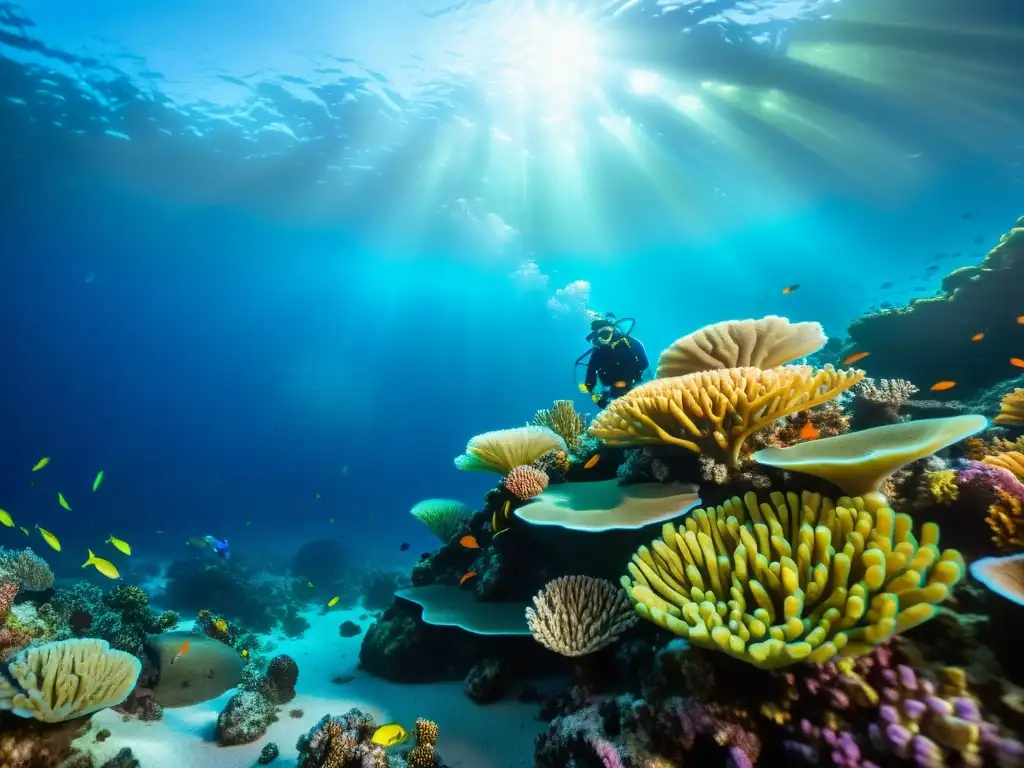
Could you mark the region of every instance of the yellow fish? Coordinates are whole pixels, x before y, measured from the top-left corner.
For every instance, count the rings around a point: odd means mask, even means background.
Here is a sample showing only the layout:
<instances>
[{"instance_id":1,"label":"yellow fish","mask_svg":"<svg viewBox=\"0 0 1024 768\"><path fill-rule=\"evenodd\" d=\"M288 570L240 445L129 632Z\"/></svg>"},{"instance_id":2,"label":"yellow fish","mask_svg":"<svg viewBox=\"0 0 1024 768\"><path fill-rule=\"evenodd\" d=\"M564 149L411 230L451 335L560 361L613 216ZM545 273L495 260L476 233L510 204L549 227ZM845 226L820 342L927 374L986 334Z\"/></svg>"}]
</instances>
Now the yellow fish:
<instances>
[{"instance_id":1,"label":"yellow fish","mask_svg":"<svg viewBox=\"0 0 1024 768\"><path fill-rule=\"evenodd\" d=\"M38 471L44 468L49 463L50 459L49 457L43 457L33 466L32 470L33 472Z\"/></svg>"},{"instance_id":2,"label":"yellow fish","mask_svg":"<svg viewBox=\"0 0 1024 768\"><path fill-rule=\"evenodd\" d=\"M248 650L246 649L242 649L241 651L241 655L243 658L247 658L249 654Z\"/></svg>"},{"instance_id":3,"label":"yellow fish","mask_svg":"<svg viewBox=\"0 0 1024 768\"><path fill-rule=\"evenodd\" d=\"M105 559L97 557L91 550L88 550L88 560L80 567L84 568L91 565L95 567L98 572L110 579L120 579L118 570L112 563ZM47 535L44 531L44 537Z\"/></svg>"},{"instance_id":4,"label":"yellow fish","mask_svg":"<svg viewBox=\"0 0 1024 768\"><path fill-rule=\"evenodd\" d=\"M71 508L63 495L58 491L58 500L60 505L66 510L71 511Z\"/></svg>"},{"instance_id":5,"label":"yellow fish","mask_svg":"<svg viewBox=\"0 0 1024 768\"><path fill-rule=\"evenodd\" d=\"M126 555L130 555L132 554L130 545L126 542L112 536L106 540L106 543L110 543L121 552Z\"/></svg>"},{"instance_id":6,"label":"yellow fish","mask_svg":"<svg viewBox=\"0 0 1024 768\"><path fill-rule=\"evenodd\" d=\"M24 526L20 526L20 530L26 535L28 536L30 535L30 531L26 528Z\"/></svg>"},{"instance_id":7,"label":"yellow fish","mask_svg":"<svg viewBox=\"0 0 1024 768\"><path fill-rule=\"evenodd\" d=\"M96 476L92 488L93 492L97 491L104 478L104 471L100 470Z\"/></svg>"},{"instance_id":8,"label":"yellow fish","mask_svg":"<svg viewBox=\"0 0 1024 768\"><path fill-rule=\"evenodd\" d=\"M14 528L14 522L12 517L6 510L0 509L0 521L4 526Z\"/></svg>"},{"instance_id":9,"label":"yellow fish","mask_svg":"<svg viewBox=\"0 0 1024 768\"><path fill-rule=\"evenodd\" d=\"M334 596L336 597L331 598L327 605L328 608L333 607L338 603L340 598L339 596Z\"/></svg>"},{"instance_id":10,"label":"yellow fish","mask_svg":"<svg viewBox=\"0 0 1024 768\"><path fill-rule=\"evenodd\" d=\"M388 747L404 743L408 737L406 730L399 724L395 723L390 723L381 726L374 732L371 739L373 743Z\"/></svg>"},{"instance_id":11,"label":"yellow fish","mask_svg":"<svg viewBox=\"0 0 1024 768\"><path fill-rule=\"evenodd\" d=\"M61 551L61 546L59 540L51 533L37 525L35 527L39 530L41 535L49 546L58 552Z\"/></svg>"}]
</instances>

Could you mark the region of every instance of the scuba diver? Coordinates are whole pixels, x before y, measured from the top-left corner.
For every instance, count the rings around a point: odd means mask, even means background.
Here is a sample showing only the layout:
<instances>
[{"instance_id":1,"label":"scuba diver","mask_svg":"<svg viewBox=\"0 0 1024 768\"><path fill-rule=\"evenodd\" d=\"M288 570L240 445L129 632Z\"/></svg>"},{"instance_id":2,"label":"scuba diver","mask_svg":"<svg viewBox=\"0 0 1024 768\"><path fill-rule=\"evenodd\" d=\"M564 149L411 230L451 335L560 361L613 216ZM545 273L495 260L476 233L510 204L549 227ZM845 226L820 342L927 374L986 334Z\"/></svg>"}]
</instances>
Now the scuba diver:
<instances>
[{"instance_id":1,"label":"scuba diver","mask_svg":"<svg viewBox=\"0 0 1024 768\"><path fill-rule=\"evenodd\" d=\"M581 391L591 395L591 399L601 408L606 407L610 401L628 392L640 382L649 366L647 354L641 342L630 335L636 322L631 318L617 319L611 312L591 320L591 332L586 338L593 346L576 360L576 365L580 366L586 361L587 367L585 380L579 387ZM601 393L594 392L598 382L607 388ZM624 331L619 327L626 323L630 324L628 330Z\"/></svg>"}]
</instances>

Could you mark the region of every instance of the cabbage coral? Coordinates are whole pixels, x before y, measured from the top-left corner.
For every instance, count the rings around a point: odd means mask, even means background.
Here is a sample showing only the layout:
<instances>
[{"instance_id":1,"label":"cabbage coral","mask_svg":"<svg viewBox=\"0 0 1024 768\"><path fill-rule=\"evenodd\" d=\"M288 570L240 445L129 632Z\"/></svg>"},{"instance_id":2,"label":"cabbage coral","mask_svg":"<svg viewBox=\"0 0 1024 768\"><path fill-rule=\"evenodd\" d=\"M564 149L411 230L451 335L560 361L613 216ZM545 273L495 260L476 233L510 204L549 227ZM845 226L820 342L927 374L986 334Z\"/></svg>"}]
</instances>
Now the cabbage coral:
<instances>
[{"instance_id":1,"label":"cabbage coral","mask_svg":"<svg viewBox=\"0 0 1024 768\"><path fill-rule=\"evenodd\" d=\"M549 428L538 426L526 426L518 428L499 430L485 433L473 437L468 443L464 454L455 458L455 465L459 470L489 472L505 475L518 466L531 464L550 451L568 451L564 439Z\"/></svg>"},{"instance_id":2,"label":"cabbage coral","mask_svg":"<svg viewBox=\"0 0 1024 768\"><path fill-rule=\"evenodd\" d=\"M965 565L959 551L938 549L939 528L931 522L922 526L920 541L912 533L912 519L887 507L869 508L863 499L842 497L836 502L811 492L781 494L771 493L771 504L759 502L754 493L727 501L719 507L696 511L679 527L665 523L662 538L638 550L621 582L643 617L700 646L718 650L762 668L776 668L807 660L819 663L838 655L857 656L934 616L937 606L964 575Z\"/></svg>"}]
</instances>

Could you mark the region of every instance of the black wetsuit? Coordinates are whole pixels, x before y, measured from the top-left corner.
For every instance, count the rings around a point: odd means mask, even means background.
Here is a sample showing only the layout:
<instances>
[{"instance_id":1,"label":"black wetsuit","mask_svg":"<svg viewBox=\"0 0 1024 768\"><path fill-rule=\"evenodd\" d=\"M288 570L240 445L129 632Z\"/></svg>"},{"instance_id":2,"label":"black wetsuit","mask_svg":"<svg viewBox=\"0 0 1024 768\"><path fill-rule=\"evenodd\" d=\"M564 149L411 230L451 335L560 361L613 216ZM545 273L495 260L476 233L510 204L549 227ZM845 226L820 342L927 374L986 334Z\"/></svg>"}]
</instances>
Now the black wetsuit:
<instances>
[{"instance_id":1,"label":"black wetsuit","mask_svg":"<svg viewBox=\"0 0 1024 768\"><path fill-rule=\"evenodd\" d=\"M626 393L641 381L644 372L649 366L647 354L642 344L636 339L615 332L610 344L595 347L588 363L585 384L588 391L592 393L599 380L608 389L596 403L601 407L605 407L609 401Z\"/></svg>"}]
</instances>

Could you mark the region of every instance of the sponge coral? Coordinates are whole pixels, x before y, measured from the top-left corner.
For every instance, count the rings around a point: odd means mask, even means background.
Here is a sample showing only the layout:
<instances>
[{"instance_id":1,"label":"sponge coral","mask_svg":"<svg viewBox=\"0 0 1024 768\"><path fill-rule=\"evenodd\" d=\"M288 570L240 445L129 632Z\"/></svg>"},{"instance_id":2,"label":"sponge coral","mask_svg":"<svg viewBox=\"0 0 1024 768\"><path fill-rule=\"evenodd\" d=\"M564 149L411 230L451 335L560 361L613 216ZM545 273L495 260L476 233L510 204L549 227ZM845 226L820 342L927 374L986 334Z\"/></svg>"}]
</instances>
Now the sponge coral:
<instances>
[{"instance_id":1,"label":"sponge coral","mask_svg":"<svg viewBox=\"0 0 1024 768\"><path fill-rule=\"evenodd\" d=\"M792 323L785 317L767 316L757 320L732 320L709 325L675 341L659 358L656 377L663 378L681 376L699 371L746 367L771 368L789 363L817 351L826 343L827 339L820 324L813 322Z\"/></svg>"},{"instance_id":2,"label":"sponge coral","mask_svg":"<svg viewBox=\"0 0 1024 768\"><path fill-rule=\"evenodd\" d=\"M850 656L863 654L897 634L930 619L966 570L957 550L938 550L939 527L930 523L922 527L920 542L912 532L912 518L886 507L870 510L861 498L840 498L837 503L810 492L781 494L771 493L771 504L759 503L755 493L726 501L722 506L694 512L678 529L669 522L663 528L663 538L636 552L622 583L642 617L688 639L693 644L722 651L761 668L777 668L805 660L821 663L837 655Z\"/></svg>"},{"instance_id":3,"label":"sponge coral","mask_svg":"<svg viewBox=\"0 0 1024 768\"><path fill-rule=\"evenodd\" d=\"M1002 399L1000 405L1000 413L994 418L994 423L1003 426L1014 426L1019 427L1024 426L1024 388L1018 388L1006 394Z\"/></svg>"},{"instance_id":4,"label":"sponge coral","mask_svg":"<svg viewBox=\"0 0 1024 768\"><path fill-rule=\"evenodd\" d=\"M526 501L540 494L547 488L549 480L548 475L540 469L528 465L524 465L513 469L504 479L503 483L505 488L520 500Z\"/></svg>"},{"instance_id":5,"label":"sponge coral","mask_svg":"<svg viewBox=\"0 0 1024 768\"><path fill-rule=\"evenodd\" d=\"M739 467L741 450L747 437L786 415L822 404L856 384L863 375L863 370L834 370L830 365L818 371L808 366L788 366L765 370L749 367L714 370L655 380L640 386L614 401L596 417L590 428L590 434L611 445L630 446L661 443L680 446L695 452L709 455L732 467Z\"/></svg>"},{"instance_id":6,"label":"sponge coral","mask_svg":"<svg viewBox=\"0 0 1024 768\"><path fill-rule=\"evenodd\" d=\"M568 451L564 439L547 427L535 426L526 426L517 428L492 431L473 437L467 445L465 453L455 459L455 466L460 470L490 472L505 475L518 466L531 464L550 451Z\"/></svg>"}]
</instances>

